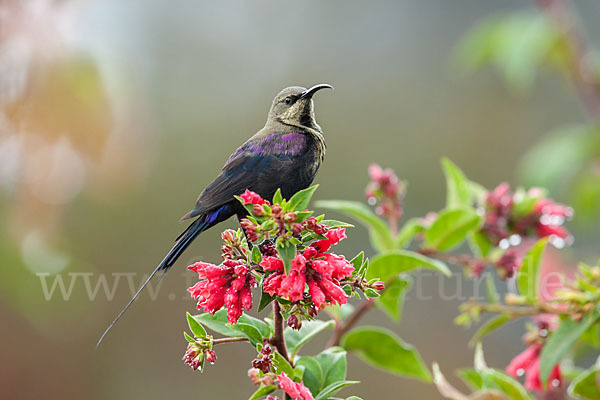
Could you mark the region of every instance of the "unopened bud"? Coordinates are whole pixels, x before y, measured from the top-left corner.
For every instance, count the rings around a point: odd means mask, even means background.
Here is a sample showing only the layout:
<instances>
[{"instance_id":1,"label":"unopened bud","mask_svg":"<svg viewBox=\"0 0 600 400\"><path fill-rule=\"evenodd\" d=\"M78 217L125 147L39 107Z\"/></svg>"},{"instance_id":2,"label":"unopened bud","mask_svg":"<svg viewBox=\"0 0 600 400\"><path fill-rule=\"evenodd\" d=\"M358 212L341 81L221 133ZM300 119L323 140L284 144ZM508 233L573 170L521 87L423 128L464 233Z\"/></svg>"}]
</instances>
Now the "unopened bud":
<instances>
[{"instance_id":1,"label":"unopened bud","mask_svg":"<svg viewBox=\"0 0 600 400\"><path fill-rule=\"evenodd\" d=\"M221 235L221 236L223 240L231 243L235 241L235 231L231 229L226 229L228 230L223 231Z\"/></svg>"},{"instance_id":2,"label":"unopened bud","mask_svg":"<svg viewBox=\"0 0 600 400\"><path fill-rule=\"evenodd\" d=\"M287 323L289 327L295 330L299 330L301 328L302 324L298 317L296 315L292 315L287 319Z\"/></svg>"},{"instance_id":3,"label":"unopened bud","mask_svg":"<svg viewBox=\"0 0 600 400\"><path fill-rule=\"evenodd\" d=\"M282 210L280 205L278 204L274 204L272 207L272 213L273 215L277 215L281 213Z\"/></svg>"},{"instance_id":4,"label":"unopened bud","mask_svg":"<svg viewBox=\"0 0 600 400\"><path fill-rule=\"evenodd\" d=\"M302 225L298 223L294 223L292 226L292 232L294 236L298 236L302 233L303 229Z\"/></svg>"},{"instance_id":5,"label":"unopened bud","mask_svg":"<svg viewBox=\"0 0 600 400\"><path fill-rule=\"evenodd\" d=\"M284 221L287 223L291 223L296 221L297 219L297 213L293 212L287 212L284 217Z\"/></svg>"},{"instance_id":6,"label":"unopened bud","mask_svg":"<svg viewBox=\"0 0 600 400\"><path fill-rule=\"evenodd\" d=\"M217 357L214 351L210 350L209 349L206 353L206 361L207 361L212 364L216 361Z\"/></svg>"},{"instance_id":7,"label":"unopened bud","mask_svg":"<svg viewBox=\"0 0 600 400\"><path fill-rule=\"evenodd\" d=\"M259 372L259 369L255 368L252 368L248 370L248 375L254 385L258 386L262 384Z\"/></svg>"},{"instance_id":8,"label":"unopened bud","mask_svg":"<svg viewBox=\"0 0 600 400\"><path fill-rule=\"evenodd\" d=\"M383 291L385 288L385 286L383 282L381 281L376 281L371 285L371 289L372 288L378 291Z\"/></svg>"},{"instance_id":9,"label":"unopened bud","mask_svg":"<svg viewBox=\"0 0 600 400\"><path fill-rule=\"evenodd\" d=\"M263 207L260 205L257 204L253 206L253 211L252 209L253 214L257 216L261 216L265 214Z\"/></svg>"}]
</instances>

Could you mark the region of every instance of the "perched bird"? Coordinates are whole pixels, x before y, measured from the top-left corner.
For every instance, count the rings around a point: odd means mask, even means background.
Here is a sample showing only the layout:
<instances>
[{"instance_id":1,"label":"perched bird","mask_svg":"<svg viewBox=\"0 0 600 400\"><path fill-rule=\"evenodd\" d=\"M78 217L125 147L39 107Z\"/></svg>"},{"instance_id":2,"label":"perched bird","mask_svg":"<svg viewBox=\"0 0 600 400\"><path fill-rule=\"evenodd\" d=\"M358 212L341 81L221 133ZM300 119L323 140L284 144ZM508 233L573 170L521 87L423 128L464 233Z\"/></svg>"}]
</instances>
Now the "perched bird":
<instances>
[{"instance_id":1,"label":"perched bird","mask_svg":"<svg viewBox=\"0 0 600 400\"><path fill-rule=\"evenodd\" d=\"M281 91L273 101L265 126L235 151L228 159L219 175L200 194L193 209L180 220L195 219L177 239L175 244L162 261L105 331L98 342L97 347L109 331L131 305L155 274L160 271L167 272L196 237L205 230L235 215L240 219L246 216L247 212L234 196L240 195L247 189L255 192L267 199L271 199L279 187L284 198L289 198L298 191L310 186L324 158L326 148L321 127L316 123L312 98L318 90L333 87L327 84L319 84L308 89L301 87L289 87Z\"/></svg>"}]
</instances>

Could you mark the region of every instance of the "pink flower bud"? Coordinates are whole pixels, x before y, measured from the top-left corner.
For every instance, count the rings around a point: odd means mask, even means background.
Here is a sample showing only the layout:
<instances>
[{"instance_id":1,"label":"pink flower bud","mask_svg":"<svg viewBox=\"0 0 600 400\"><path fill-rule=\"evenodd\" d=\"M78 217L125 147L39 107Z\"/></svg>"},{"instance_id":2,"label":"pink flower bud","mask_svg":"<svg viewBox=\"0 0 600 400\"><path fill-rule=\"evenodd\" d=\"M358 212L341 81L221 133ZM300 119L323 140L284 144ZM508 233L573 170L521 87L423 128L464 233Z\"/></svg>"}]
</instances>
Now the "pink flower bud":
<instances>
[{"instance_id":1,"label":"pink flower bud","mask_svg":"<svg viewBox=\"0 0 600 400\"><path fill-rule=\"evenodd\" d=\"M284 217L284 221L287 223L291 223L296 221L297 219L297 213L295 212L287 212Z\"/></svg>"},{"instance_id":2,"label":"pink flower bud","mask_svg":"<svg viewBox=\"0 0 600 400\"><path fill-rule=\"evenodd\" d=\"M383 291L385 288L385 286L383 282L381 281L375 281L371 286L374 290L381 291Z\"/></svg>"},{"instance_id":3,"label":"pink flower bud","mask_svg":"<svg viewBox=\"0 0 600 400\"><path fill-rule=\"evenodd\" d=\"M265 214L263 207L261 205L255 204L253 208L252 213L257 216L261 216Z\"/></svg>"},{"instance_id":4,"label":"pink flower bud","mask_svg":"<svg viewBox=\"0 0 600 400\"><path fill-rule=\"evenodd\" d=\"M213 365L217 358L215 352L211 350L208 350L206 353L206 361L207 361Z\"/></svg>"},{"instance_id":5,"label":"pink flower bud","mask_svg":"<svg viewBox=\"0 0 600 400\"><path fill-rule=\"evenodd\" d=\"M226 229L228 230L223 231L221 235L222 239L227 242L232 243L235 241L235 231L231 229Z\"/></svg>"},{"instance_id":6,"label":"pink flower bud","mask_svg":"<svg viewBox=\"0 0 600 400\"><path fill-rule=\"evenodd\" d=\"M250 379L255 386L258 386L262 384L259 372L259 369L255 368L252 368L248 370L248 375Z\"/></svg>"}]
</instances>

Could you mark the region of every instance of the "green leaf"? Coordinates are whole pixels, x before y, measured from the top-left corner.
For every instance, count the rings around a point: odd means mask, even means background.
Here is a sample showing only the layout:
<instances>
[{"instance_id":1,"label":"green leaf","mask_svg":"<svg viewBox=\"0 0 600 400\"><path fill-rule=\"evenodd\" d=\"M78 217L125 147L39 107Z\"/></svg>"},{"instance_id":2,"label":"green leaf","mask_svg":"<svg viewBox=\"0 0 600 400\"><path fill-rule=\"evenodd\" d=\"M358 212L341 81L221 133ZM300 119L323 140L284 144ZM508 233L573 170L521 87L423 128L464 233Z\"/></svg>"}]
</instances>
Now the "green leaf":
<instances>
[{"instance_id":1,"label":"green leaf","mask_svg":"<svg viewBox=\"0 0 600 400\"><path fill-rule=\"evenodd\" d=\"M241 323L247 324L252 326L258 330L260 334L264 337L269 337L272 331L268 324L261 320L251 316L247 314L243 314L238 320L238 324Z\"/></svg>"},{"instance_id":2,"label":"green leaf","mask_svg":"<svg viewBox=\"0 0 600 400\"><path fill-rule=\"evenodd\" d=\"M407 344L394 334L388 331L375 327L361 327L351 331L343 337L342 345L346 350L357 352L360 357L370 364L386 371L396 374L420 379L427 382L431 382L431 376L428 370L417 351L411 345Z\"/></svg>"},{"instance_id":3,"label":"green leaf","mask_svg":"<svg viewBox=\"0 0 600 400\"><path fill-rule=\"evenodd\" d=\"M457 246L471 233L478 229L481 223L481 217L472 209L443 210L438 216L434 223L428 228L425 234L425 242L428 247L435 249L444 251L449 250Z\"/></svg>"},{"instance_id":4,"label":"green leaf","mask_svg":"<svg viewBox=\"0 0 600 400\"><path fill-rule=\"evenodd\" d=\"M537 293L539 274L539 269L542 259L542 257L548 238L543 238L536 243L528 252L523 259L522 265L519 269L517 276L517 286L519 293L523 296L530 302L535 302L537 299Z\"/></svg>"},{"instance_id":5,"label":"green leaf","mask_svg":"<svg viewBox=\"0 0 600 400\"><path fill-rule=\"evenodd\" d=\"M553 27L544 16L529 12L523 12L510 15L487 19L470 32L460 44L458 53L463 64L469 70L474 69L488 63L494 66L502 75L511 88L518 91L524 91L532 86L539 66L545 61L564 62L560 51L562 43L559 35Z\"/></svg>"},{"instance_id":6,"label":"green leaf","mask_svg":"<svg viewBox=\"0 0 600 400\"><path fill-rule=\"evenodd\" d=\"M479 389L497 389L508 396L512 400L534 400L523 387L520 383L502 372L488 367L485 361L481 343L477 343L475 354L475 373L479 374L481 381ZM462 377L467 379L469 385L475 385L479 384L479 380L468 370L464 370L468 373L463 373Z\"/></svg>"},{"instance_id":7,"label":"green leaf","mask_svg":"<svg viewBox=\"0 0 600 400\"><path fill-rule=\"evenodd\" d=\"M503 325L511 319L505 315L498 315L492 318L491 318L484 324L478 329L469 342L469 346L473 347L478 342L486 335L497 329Z\"/></svg>"},{"instance_id":8,"label":"green leaf","mask_svg":"<svg viewBox=\"0 0 600 400\"><path fill-rule=\"evenodd\" d=\"M344 381L346 377L346 351L340 348L334 347L325 350L314 357L299 357L295 364L305 368L303 378L304 384L310 389L313 394L319 393L324 389L337 382Z\"/></svg>"},{"instance_id":9,"label":"green leaf","mask_svg":"<svg viewBox=\"0 0 600 400\"><path fill-rule=\"evenodd\" d=\"M533 400L533 399L521 384L511 377L495 369L488 368L481 373L484 382L489 382L487 386L494 386L509 397L512 400Z\"/></svg>"},{"instance_id":10,"label":"green leaf","mask_svg":"<svg viewBox=\"0 0 600 400\"><path fill-rule=\"evenodd\" d=\"M347 201L330 200L328 201L318 201L316 204L317 207L339 211L348 215L356 220L368 228L373 247L379 251L383 251L393 249L395 245L389 229L385 222L374 213L365 205L359 202Z\"/></svg>"},{"instance_id":11,"label":"green leaf","mask_svg":"<svg viewBox=\"0 0 600 400\"><path fill-rule=\"evenodd\" d=\"M294 211L302 211L306 209L315 191L319 185L315 185L313 186L302 190L293 195L288 204L288 209Z\"/></svg>"},{"instance_id":12,"label":"green leaf","mask_svg":"<svg viewBox=\"0 0 600 400\"><path fill-rule=\"evenodd\" d=\"M323 378L323 371L319 362L315 358L306 356L304 357L300 357L296 362L296 367L300 366L304 367L303 382L306 387L313 393L317 393L321 390L322 386Z\"/></svg>"},{"instance_id":13,"label":"green leaf","mask_svg":"<svg viewBox=\"0 0 600 400\"><path fill-rule=\"evenodd\" d=\"M469 242L471 249L475 255L482 259L487 257L490 253L493 248L494 250L494 245L491 243L486 234L480 231L476 231L469 238Z\"/></svg>"},{"instance_id":14,"label":"green leaf","mask_svg":"<svg viewBox=\"0 0 600 400\"><path fill-rule=\"evenodd\" d=\"M346 359L347 353L345 350L339 347L332 347L323 351L315 357L321 366L323 373L323 379L320 391L321 390L335 382L346 380L347 363Z\"/></svg>"},{"instance_id":15,"label":"green leaf","mask_svg":"<svg viewBox=\"0 0 600 400\"><path fill-rule=\"evenodd\" d=\"M351 381L343 380L341 381L335 382L322 389L319 393L315 398L315 400L323 400L327 399L341 389L347 386L359 383L359 381Z\"/></svg>"},{"instance_id":16,"label":"green leaf","mask_svg":"<svg viewBox=\"0 0 600 400\"><path fill-rule=\"evenodd\" d=\"M195 341L195 339L193 338L185 332L183 332L184 334L185 339L190 343L194 343Z\"/></svg>"},{"instance_id":17,"label":"green leaf","mask_svg":"<svg viewBox=\"0 0 600 400\"><path fill-rule=\"evenodd\" d=\"M191 314L187 313L186 314L188 325L194 336L198 338L205 338L207 335L207 333L203 326L202 326Z\"/></svg>"},{"instance_id":18,"label":"green leaf","mask_svg":"<svg viewBox=\"0 0 600 400\"><path fill-rule=\"evenodd\" d=\"M449 268L442 262L409 250L395 250L382 253L378 255L371 260L367 273L367 279L372 279L376 278L385 282L401 274L416 268L427 268L436 270L448 276L452 275Z\"/></svg>"},{"instance_id":19,"label":"green leaf","mask_svg":"<svg viewBox=\"0 0 600 400\"><path fill-rule=\"evenodd\" d=\"M568 388L568 392L571 397L581 399L595 400L600 399L600 366L594 366L589 369L584 371L575 378L570 384Z\"/></svg>"},{"instance_id":20,"label":"green leaf","mask_svg":"<svg viewBox=\"0 0 600 400\"><path fill-rule=\"evenodd\" d=\"M545 136L521 158L522 162L519 168L521 177L520 181L529 186L538 186L548 188L559 188L573 179L589 162L590 158L596 154L598 146L598 130L586 125L571 125L558 128ZM545 168L539 168L541 162Z\"/></svg>"},{"instance_id":21,"label":"green leaf","mask_svg":"<svg viewBox=\"0 0 600 400\"><path fill-rule=\"evenodd\" d=\"M333 329L336 323L332 320L329 321L314 320L310 321L304 321L300 329L298 330L294 330L288 327L284 329L284 334L288 350L292 358L293 358L299 349L316 335L326 329Z\"/></svg>"},{"instance_id":22,"label":"green leaf","mask_svg":"<svg viewBox=\"0 0 600 400\"><path fill-rule=\"evenodd\" d=\"M256 245L252 247L251 260L253 264L260 264L260 263L262 260L262 256L258 245Z\"/></svg>"},{"instance_id":23,"label":"green leaf","mask_svg":"<svg viewBox=\"0 0 600 400\"><path fill-rule=\"evenodd\" d=\"M325 225L331 228L337 228L339 227L350 228L354 227L354 225L344 222L336 220L327 219L322 221L321 220L321 224Z\"/></svg>"},{"instance_id":24,"label":"green leaf","mask_svg":"<svg viewBox=\"0 0 600 400\"><path fill-rule=\"evenodd\" d=\"M282 189L278 188L274 195L272 200L272 204L279 204L281 203L283 199L282 195L281 190Z\"/></svg>"},{"instance_id":25,"label":"green leaf","mask_svg":"<svg viewBox=\"0 0 600 400\"><path fill-rule=\"evenodd\" d=\"M478 372L473 369L469 368L459 369L456 374L468 385L471 390L475 391L480 390L483 386L483 381L481 376Z\"/></svg>"},{"instance_id":26,"label":"green leaf","mask_svg":"<svg viewBox=\"0 0 600 400\"><path fill-rule=\"evenodd\" d=\"M562 320L559 326L550 336L542 350L540 361L540 378L545 386L551 372L554 367L572 347L579 337L592 325L597 322L600 317L600 313L594 312L585 316L580 322L575 322L569 318Z\"/></svg>"},{"instance_id":27,"label":"green leaf","mask_svg":"<svg viewBox=\"0 0 600 400\"><path fill-rule=\"evenodd\" d=\"M278 242L276 248L278 253L284 264L285 274L289 275L291 268L291 262L296 256L296 246L286 242Z\"/></svg>"},{"instance_id":28,"label":"green leaf","mask_svg":"<svg viewBox=\"0 0 600 400\"><path fill-rule=\"evenodd\" d=\"M262 290L258 310L258 312L260 312L266 308L275 298L275 297L263 291Z\"/></svg>"},{"instance_id":29,"label":"green leaf","mask_svg":"<svg viewBox=\"0 0 600 400\"><path fill-rule=\"evenodd\" d=\"M387 285L385 290L375 304L386 312L391 319L397 322L400 320L402 309L404 294L409 286L409 281L401 278L397 278Z\"/></svg>"},{"instance_id":30,"label":"green leaf","mask_svg":"<svg viewBox=\"0 0 600 400\"><path fill-rule=\"evenodd\" d=\"M350 262L353 266L355 270L355 272L363 265L364 259L364 251L362 251L354 257Z\"/></svg>"},{"instance_id":31,"label":"green leaf","mask_svg":"<svg viewBox=\"0 0 600 400\"><path fill-rule=\"evenodd\" d=\"M263 385L248 399L251 400L257 400L273 392L277 389L277 386L271 385Z\"/></svg>"},{"instance_id":32,"label":"green leaf","mask_svg":"<svg viewBox=\"0 0 600 400\"><path fill-rule=\"evenodd\" d=\"M271 354L273 354L273 365L275 368L275 373L277 374L281 374L279 373L284 372L290 377L294 376L294 370L292 366L290 364L279 352L275 351Z\"/></svg>"},{"instance_id":33,"label":"green leaf","mask_svg":"<svg viewBox=\"0 0 600 400\"><path fill-rule=\"evenodd\" d=\"M229 327L227 323L226 310L221 310L216 312L214 316L207 313L202 314L194 316L195 319L203 324L211 330L220 334L231 337L235 337L242 336L238 330L233 329L232 330L233 326Z\"/></svg>"},{"instance_id":34,"label":"green leaf","mask_svg":"<svg viewBox=\"0 0 600 400\"><path fill-rule=\"evenodd\" d=\"M269 337L271 333L270 327L264 322L248 315L244 314L238 319L238 324L232 325L227 323L227 314L225 309L223 309L218 311L213 315L206 313L194 316L193 318L205 325L210 329L225 336L234 337L245 336L251 339L256 339L256 335L252 338L248 336L249 334L243 330L247 328L239 328L240 324L250 325L255 328L262 337Z\"/></svg>"},{"instance_id":35,"label":"green leaf","mask_svg":"<svg viewBox=\"0 0 600 400\"><path fill-rule=\"evenodd\" d=\"M468 208L472 206L470 189L468 181L464 174L453 162L446 158L442 158L442 165L446 179L447 191L446 208L449 209Z\"/></svg>"},{"instance_id":36,"label":"green leaf","mask_svg":"<svg viewBox=\"0 0 600 400\"><path fill-rule=\"evenodd\" d=\"M396 238L395 244L395 248L404 248L408 246L411 242L414 237L420 233L424 233L426 229L419 218L413 218L406 221L400 230Z\"/></svg>"},{"instance_id":37,"label":"green leaf","mask_svg":"<svg viewBox=\"0 0 600 400\"><path fill-rule=\"evenodd\" d=\"M247 324L238 322L235 326L237 331L238 330L243 333L249 339L251 344L254 346L259 343L263 343L263 338L260 332L254 326Z\"/></svg>"}]
</instances>

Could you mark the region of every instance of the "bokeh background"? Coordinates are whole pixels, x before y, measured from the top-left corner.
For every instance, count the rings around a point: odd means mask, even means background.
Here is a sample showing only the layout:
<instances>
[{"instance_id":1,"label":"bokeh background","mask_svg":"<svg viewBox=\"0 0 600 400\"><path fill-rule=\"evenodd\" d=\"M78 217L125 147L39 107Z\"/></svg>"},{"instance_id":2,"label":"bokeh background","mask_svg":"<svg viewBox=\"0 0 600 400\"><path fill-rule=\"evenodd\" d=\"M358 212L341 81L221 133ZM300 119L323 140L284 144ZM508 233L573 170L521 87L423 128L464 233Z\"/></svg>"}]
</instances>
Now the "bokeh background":
<instances>
[{"instance_id":1,"label":"bokeh background","mask_svg":"<svg viewBox=\"0 0 600 400\"><path fill-rule=\"evenodd\" d=\"M253 352L246 344L219 347L217 363L201 375L183 364L185 312L195 309L186 292L194 277L184 269L192 260L219 260L219 230L210 230L194 243L163 282L155 297L145 292L97 351L94 346L100 334L132 294L124 275L114 288L115 274L131 273L135 287L156 266L184 226L177 222L236 147L263 126L273 96L285 86L330 83L336 90L320 92L315 98L318 122L324 129L328 147L326 160L319 173L317 199L362 199L369 162L393 168L409 183L405 215L418 216L443 207L445 187L438 160L448 155L473 179L491 188L502 181L522 184L528 151L559 126L582 125L588 117L570 83L546 68L530 81L510 86L492 67L466 73L458 45L474 25L493 16L523 11L537 13L530 1L337 1L317 2L107 0L0 0L0 397L17 399L194 398L245 399L253 388L246 375ZM419 283L432 300L420 300L409 292L401 325L392 325L376 310L363 321L387 326L418 348L428 365L437 360L448 377L453 369L473 365L468 332L453 324L460 298L472 294L472 284L457 268L455 279L423 276ZM379 372L350 355L348 378L363 381L352 393L367 398L440 399L434 386ZM487 338L485 347L488 363L501 369L521 348L522 324L513 324ZM575 219L570 228L576 235L575 249L592 261L597 257L594 202L587 202L590 213ZM584 32L591 43L600 43L600 3L594 0L574 1ZM365 230L358 226L343 245L342 252L350 256L364 248L371 255ZM58 273L73 290L67 301L57 292L47 301L41 281L51 284ZM115 296L101 290L90 300L83 278L88 275L93 289L103 273ZM561 151L538 158L534 169L544 170ZM568 202L568 189L553 186L552 195ZM305 352L317 351L319 342Z\"/></svg>"}]
</instances>

